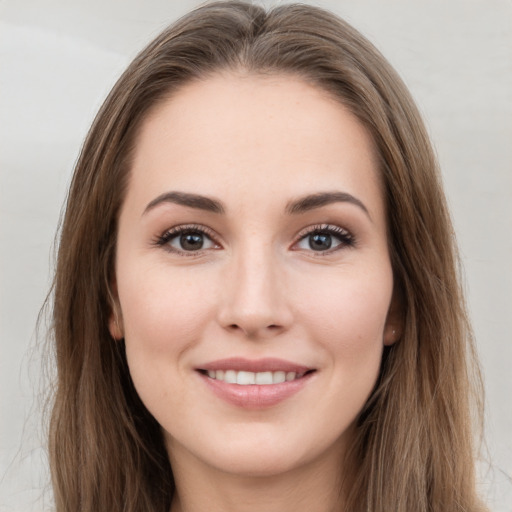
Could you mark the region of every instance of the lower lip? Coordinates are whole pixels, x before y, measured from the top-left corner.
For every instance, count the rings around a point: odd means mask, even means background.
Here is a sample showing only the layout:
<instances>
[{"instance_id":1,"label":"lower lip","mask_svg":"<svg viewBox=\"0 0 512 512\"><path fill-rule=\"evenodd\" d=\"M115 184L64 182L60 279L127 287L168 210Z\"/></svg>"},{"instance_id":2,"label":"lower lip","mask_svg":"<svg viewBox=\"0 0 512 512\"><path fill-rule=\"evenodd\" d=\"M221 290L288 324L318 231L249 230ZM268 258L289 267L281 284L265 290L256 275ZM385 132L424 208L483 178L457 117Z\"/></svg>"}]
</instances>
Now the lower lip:
<instances>
[{"instance_id":1,"label":"lower lip","mask_svg":"<svg viewBox=\"0 0 512 512\"><path fill-rule=\"evenodd\" d=\"M282 383L265 385L243 385L227 383L221 380L213 379L204 374L200 374L207 386L220 398L229 403L238 407L249 409L262 409L271 407L277 405L299 392L310 380L314 372L312 372L300 378Z\"/></svg>"}]
</instances>

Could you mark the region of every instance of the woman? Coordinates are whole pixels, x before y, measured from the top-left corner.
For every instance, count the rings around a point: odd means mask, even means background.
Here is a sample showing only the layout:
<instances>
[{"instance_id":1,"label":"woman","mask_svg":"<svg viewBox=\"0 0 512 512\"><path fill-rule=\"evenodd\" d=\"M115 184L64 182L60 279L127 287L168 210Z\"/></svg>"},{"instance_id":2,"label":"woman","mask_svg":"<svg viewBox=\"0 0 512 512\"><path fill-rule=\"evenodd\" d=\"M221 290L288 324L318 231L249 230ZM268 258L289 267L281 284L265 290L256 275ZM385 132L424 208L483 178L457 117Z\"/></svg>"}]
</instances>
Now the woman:
<instances>
[{"instance_id":1,"label":"woman","mask_svg":"<svg viewBox=\"0 0 512 512\"><path fill-rule=\"evenodd\" d=\"M58 384L51 424L50 453L57 510L153 510L170 511L220 510L483 511L475 492L471 407L478 404L478 371L456 270L456 256L451 227L432 149L417 111L404 85L380 54L353 28L325 11L305 6L283 6L270 11L240 1L202 6L165 31L138 56L117 83L96 118L77 163L63 224L55 283L54 321Z\"/></svg>"}]
</instances>

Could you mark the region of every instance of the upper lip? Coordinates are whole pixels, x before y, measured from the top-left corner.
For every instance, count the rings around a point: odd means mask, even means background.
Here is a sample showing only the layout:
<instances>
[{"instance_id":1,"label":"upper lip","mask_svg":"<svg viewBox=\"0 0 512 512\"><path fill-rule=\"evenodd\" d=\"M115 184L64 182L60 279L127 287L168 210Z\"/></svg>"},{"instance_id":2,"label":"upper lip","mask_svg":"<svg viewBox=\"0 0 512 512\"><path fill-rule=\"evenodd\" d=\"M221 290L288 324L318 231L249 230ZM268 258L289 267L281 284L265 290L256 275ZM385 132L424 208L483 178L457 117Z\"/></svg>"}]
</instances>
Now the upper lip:
<instances>
[{"instance_id":1,"label":"upper lip","mask_svg":"<svg viewBox=\"0 0 512 512\"><path fill-rule=\"evenodd\" d=\"M229 370L254 372L255 373L268 371L273 372L279 371L290 372L294 372L300 374L315 369L292 362L276 358L248 359L237 357L223 359L209 362L197 368L199 370L211 371L220 370L226 371Z\"/></svg>"}]
</instances>

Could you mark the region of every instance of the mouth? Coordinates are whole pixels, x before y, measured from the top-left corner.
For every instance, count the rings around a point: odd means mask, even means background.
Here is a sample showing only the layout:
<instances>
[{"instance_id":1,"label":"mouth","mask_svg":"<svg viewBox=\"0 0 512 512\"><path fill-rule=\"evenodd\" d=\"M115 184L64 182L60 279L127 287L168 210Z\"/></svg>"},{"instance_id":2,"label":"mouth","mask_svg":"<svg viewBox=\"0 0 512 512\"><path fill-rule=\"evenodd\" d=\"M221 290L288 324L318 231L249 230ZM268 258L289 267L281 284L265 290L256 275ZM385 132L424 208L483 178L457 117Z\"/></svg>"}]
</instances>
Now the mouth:
<instances>
[{"instance_id":1,"label":"mouth","mask_svg":"<svg viewBox=\"0 0 512 512\"><path fill-rule=\"evenodd\" d=\"M262 386L279 384L294 381L303 377L315 371L314 369L299 373L292 371L285 372L281 370L275 371L263 371L259 372L243 371L239 371L232 369L226 370L199 370L199 372L211 379L221 381L228 384L247 385L260 385Z\"/></svg>"},{"instance_id":2,"label":"mouth","mask_svg":"<svg viewBox=\"0 0 512 512\"><path fill-rule=\"evenodd\" d=\"M274 406L292 396L305 387L318 370L279 359L248 360L240 358L231 358L208 363L196 369L208 388L218 397L234 406L250 409L260 409Z\"/></svg>"}]
</instances>

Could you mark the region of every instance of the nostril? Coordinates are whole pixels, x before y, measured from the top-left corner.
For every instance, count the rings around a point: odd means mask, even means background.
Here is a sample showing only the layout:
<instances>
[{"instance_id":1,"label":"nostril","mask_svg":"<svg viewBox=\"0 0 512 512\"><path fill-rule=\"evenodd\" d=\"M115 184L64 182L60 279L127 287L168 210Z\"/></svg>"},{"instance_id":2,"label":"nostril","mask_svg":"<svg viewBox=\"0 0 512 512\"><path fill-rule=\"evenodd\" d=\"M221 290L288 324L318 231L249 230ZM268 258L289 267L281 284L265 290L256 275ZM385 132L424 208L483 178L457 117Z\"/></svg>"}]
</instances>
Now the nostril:
<instances>
[{"instance_id":1,"label":"nostril","mask_svg":"<svg viewBox=\"0 0 512 512\"><path fill-rule=\"evenodd\" d=\"M227 325L227 330L234 332L242 332L251 337L259 334L264 336L264 333L278 333L282 328L282 326L275 324L270 324L265 327L250 326L250 325L245 326L234 323Z\"/></svg>"}]
</instances>

